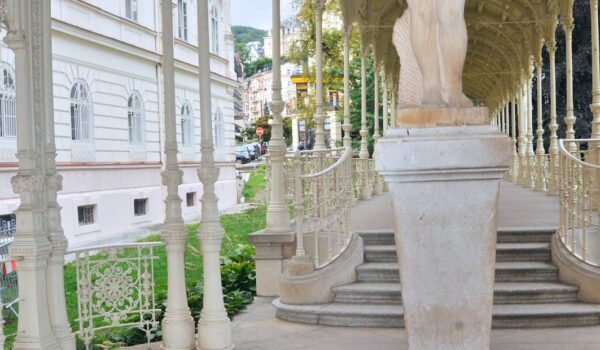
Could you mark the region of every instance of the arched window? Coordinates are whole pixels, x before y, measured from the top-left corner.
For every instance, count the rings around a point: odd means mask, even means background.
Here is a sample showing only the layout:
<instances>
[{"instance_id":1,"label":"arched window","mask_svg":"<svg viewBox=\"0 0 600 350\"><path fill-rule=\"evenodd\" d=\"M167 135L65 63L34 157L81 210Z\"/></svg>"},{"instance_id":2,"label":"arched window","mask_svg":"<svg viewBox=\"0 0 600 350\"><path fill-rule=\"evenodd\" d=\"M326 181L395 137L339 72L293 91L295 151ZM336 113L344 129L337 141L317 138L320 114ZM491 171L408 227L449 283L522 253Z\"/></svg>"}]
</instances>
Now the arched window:
<instances>
[{"instance_id":1,"label":"arched window","mask_svg":"<svg viewBox=\"0 0 600 350\"><path fill-rule=\"evenodd\" d=\"M7 138L16 137L16 101L15 78L14 72L11 66L3 63L0 66L1 73L0 80L0 137Z\"/></svg>"},{"instance_id":2,"label":"arched window","mask_svg":"<svg viewBox=\"0 0 600 350\"><path fill-rule=\"evenodd\" d=\"M92 137L92 115L93 117L91 94L88 86L85 81L81 80L76 81L71 90L70 96L71 102L70 104L71 120L72 140L91 141Z\"/></svg>"},{"instance_id":3,"label":"arched window","mask_svg":"<svg viewBox=\"0 0 600 350\"><path fill-rule=\"evenodd\" d=\"M218 106L213 113L213 136L215 148L220 148L224 146L224 121L223 114L220 108Z\"/></svg>"},{"instance_id":4,"label":"arched window","mask_svg":"<svg viewBox=\"0 0 600 350\"><path fill-rule=\"evenodd\" d=\"M192 108L190 104L186 102L182 105L181 110L181 126L182 144L185 146L191 146L193 143L193 117Z\"/></svg>"},{"instance_id":5,"label":"arched window","mask_svg":"<svg viewBox=\"0 0 600 350\"><path fill-rule=\"evenodd\" d=\"M216 3L211 6L210 16L210 20L211 26L210 25L211 35L211 52L215 54L219 54L219 13Z\"/></svg>"},{"instance_id":6,"label":"arched window","mask_svg":"<svg viewBox=\"0 0 600 350\"><path fill-rule=\"evenodd\" d=\"M178 38L187 41L188 39L188 4L187 0L178 0L178 6L177 10L178 16Z\"/></svg>"},{"instance_id":7,"label":"arched window","mask_svg":"<svg viewBox=\"0 0 600 350\"><path fill-rule=\"evenodd\" d=\"M142 98L139 92L135 91L129 96L128 102L128 115L129 137L129 141L133 143L139 143L144 142L144 134L145 130L144 117L144 108Z\"/></svg>"}]
</instances>

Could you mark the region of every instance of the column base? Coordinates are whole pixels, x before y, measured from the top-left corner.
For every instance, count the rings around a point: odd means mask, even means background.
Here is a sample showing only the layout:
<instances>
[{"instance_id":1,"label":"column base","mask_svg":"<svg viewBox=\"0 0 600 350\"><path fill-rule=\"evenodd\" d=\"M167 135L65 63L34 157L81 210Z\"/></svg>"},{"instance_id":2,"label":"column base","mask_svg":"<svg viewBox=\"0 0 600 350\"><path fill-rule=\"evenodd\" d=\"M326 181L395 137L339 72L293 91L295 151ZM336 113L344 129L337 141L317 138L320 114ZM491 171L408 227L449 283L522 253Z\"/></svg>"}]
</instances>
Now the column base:
<instances>
[{"instance_id":1,"label":"column base","mask_svg":"<svg viewBox=\"0 0 600 350\"><path fill-rule=\"evenodd\" d=\"M490 343L495 266L498 194L500 181L511 162L511 140L492 126L456 126L413 129L391 129L376 147L375 156L378 171L386 180L392 193L398 258L401 279L403 304L410 348L447 350L470 349L488 349Z\"/></svg>"},{"instance_id":2,"label":"column base","mask_svg":"<svg viewBox=\"0 0 600 350\"><path fill-rule=\"evenodd\" d=\"M295 247L295 234L291 232L283 233L268 233L263 230L250 234L249 239L256 248L255 256L256 270L256 291L258 296L272 297L280 295L279 279L285 268L287 261L294 255Z\"/></svg>"},{"instance_id":3,"label":"column base","mask_svg":"<svg viewBox=\"0 0 600 350\"><path fill-rule=\"evenodd\" d=\"M162 322L163 341L161 345L161 350L191 350L195 349L195 323L188 310L187 312L184 311L176 313L171 313L167 312Z\"/></svg>"}]
</instances>

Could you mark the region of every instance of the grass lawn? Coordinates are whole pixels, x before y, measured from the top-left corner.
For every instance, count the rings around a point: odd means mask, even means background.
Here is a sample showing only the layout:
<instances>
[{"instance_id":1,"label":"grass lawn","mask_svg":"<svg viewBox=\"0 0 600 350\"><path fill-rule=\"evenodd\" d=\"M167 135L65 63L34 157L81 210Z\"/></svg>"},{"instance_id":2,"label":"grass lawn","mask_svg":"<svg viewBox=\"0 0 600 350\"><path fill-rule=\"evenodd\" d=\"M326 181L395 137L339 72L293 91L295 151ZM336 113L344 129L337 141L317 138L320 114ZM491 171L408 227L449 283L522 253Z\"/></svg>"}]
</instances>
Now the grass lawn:
<instances>
[{"instance_id":1,"label":"grass lawn","mask_svg":"<svg viewBox=\"0 0 600 350\"><path fill-rule=\"evenodd\" d=\"M266 206L260 206L241 213L221 216L221 222L226 234L222 244L222 256L229 256L241 244L248 244L248 234L263 229L266 225ZM186 287L191 288L202 279L202 259L199 242L196 232L198 225L194 224L188 226L189 233L185 249ZM71 321L71 326L74 331L79 328L77 320L78 314L77 299L76 269L73 263L65 264L65 286L68 316ZM159 257L154 262L155 290L156 300L165 300L167 293L167 262L164 247L155 247L155 254ZM13 318L13 321L5 325L5 334L10 335L5 348L10 349L16 330L16 323ZM145 242L160 241L160 234L155 234L141 240ZM253 191L254 195L262 188L258 180L253 180ZM102 339L103 335L109 332L114 333L114 331L99 331L97 338ZM264 189L264 168L262 179ZM132 252L133 256L138 253Z\"/></svg>"},{"instance_id":2,"label":"grass lawn","mask_svg":"<svg viewBox=\"0 0 600 350\"><path fill-rule=\"evenodd\" d=\"M256 170L251 173L242 193L244 197L246 202L251 202L255 200L258 194L262 192L265 188L266 169L265 165L260 165Z\"/></svg>"}]
</instances>

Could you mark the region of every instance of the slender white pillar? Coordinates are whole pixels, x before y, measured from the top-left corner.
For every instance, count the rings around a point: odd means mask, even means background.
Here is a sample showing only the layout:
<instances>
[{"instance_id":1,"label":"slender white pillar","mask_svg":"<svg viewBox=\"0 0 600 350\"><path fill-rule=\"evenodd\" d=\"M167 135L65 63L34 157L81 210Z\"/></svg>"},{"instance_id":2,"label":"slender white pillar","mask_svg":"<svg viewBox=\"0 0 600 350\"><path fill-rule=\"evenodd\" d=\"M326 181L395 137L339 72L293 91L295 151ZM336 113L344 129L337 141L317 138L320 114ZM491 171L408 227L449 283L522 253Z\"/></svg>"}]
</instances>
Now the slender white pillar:
<instances>
[{"instance_id":1,"label":"slender white pillar","mask_svg":"<svg viewBox=\"0 0 600 350\"><path fill-rule=\"evenodd\" d=\"M510 130L509 109L509 103L507 102L505 102L504 107L504 115L505 129L504 133L508 135L510 134Z\"/></svg>"},{"instance_id":2,"label":"slender white pillar","mask_svg":"<svg viewBox=\"0 0 600 350\"><path fill-rule=\"evenodd\" d=\"M533 101L532 97L533 91L532 87L533 81L533 65L531 64L526 86L527 90L527 161L528 165L527 174L527 179L526 186L530 188L535 188L535 154L533 146Z\"/></svg>"},{"instance_id":3,"label":"slender white pillar","mask_svg":"<svg viewBox=\"0 0 600 350\"><path fill-rule=\"evenodd\" d=\"M380 99L379 82L379 65L377 61L376 57L374 57L375 62L374 65L374 75L373 73L374 79L374 132L373 137L376 142L381 136L380 132L379 111L380 111L379 104Z\"/></svg>"},{"instance_id":4,"label":"slender white pillar","mask_svg":"<svg viewBox=\"0 0 600 350\"><path fill-rule=\"evenodd\" d=\"M536 135L537 139L536 150L536 166L535 189L537 191L546 191L546 184L544 170L545 154L543 134L544 134L543 124L542 95L542 66L541 51L536 63L536 71L537 93L537 124Z\"/></svg>"},{"instance_id":5,"label":"slender white pillar","mask_svg":"<svg viewBox=\"0 0 600 350\"><path fill-rule=\"evenodd\" d=\"M286 145L283 133L283 127L282 114L285 105L282 100L281 89L281 34L280 7L280 0L273 0L272 35L273 47L272 64L273 62L272 101L270 107L272 115L271 126L271 139L269 148L271 173L270 182L270 195L267 207L267 219L266 232L275 234L291 232L289 210L285 190L284 158L286 151ZM318 98L321 93L317 93L317 101L323 101Z\"/></svg>"},{"instance_id":6,"label":"slender white pillar","mask_svg":"<svg viewBox=\"0 0 600 350\"><path fill-rule=\"evenodd\" d=\"M358 197L362 200L367 200L371 198L371 190L370 178L368 172L368 162L369 156L367 134L368 136L367 121L367 105L366 82L367 77L366 73L367 59L367 49L364 45L361 49L361 128L360 132L361 138L361 146L359 155L362 173L361 180L361 184Z\"/></svg>"},{"instance_id":7,"label":"slender white pillar","mask_svg":"<svg viewBox=\"0 0 600 350\"><path fill-rule=\"evenodd\" d=\"M574 28L574 20L572 16L567 16L562 19L565 36L566 64L566 114L565 118L566 130L566 139L575 139L575 134L574 127L576 120L574 113L573 88L573 70L572 47L572 35ZM576 143L569 143L567 146L570 151L576 151L577 147Z\"/></svg>"},{"instance_id":8,"label":"slender white pillar","mask_svg":"<svg viewBox=\"0 0 600 350\"><path fill-rule=\"evenodd\" d=\"M396 122L396 114L397 104L396 106L398 91L397 92L398 87L393 87L391 93L391 115L390 126L392 129L397 127Z\"/></svg>"},{"instance_id":9,"label":"slender white pillar","mask_svg":"<svg viewBox=\"0 0 600 350\"><path fill-rule=\"evenodd\" d=\"M518 170L519 164L519 156L517 152L517 136L516 131L517 133L516 122L516 115L517 97L515 93L512 97L510 104L511 104L511 139L513 147L513 154L511 172L511 182L517 183L519 174Z\"/></svg>"},{"instance_id":10,"label":"slender white pillar","mask_svg":"<svg viewBox=\"0 0 600 350\"><path fill-rule=\"evenodd\" d=\"M68 324L64 324L66 313L62 275L56 268L66 248L66 243L60 227L59 207L56 203L56 193L61 188L61 178L56 172L54 161L55 153L54 144L53 99L51 32L51 15L50 2L46 0L31 0L0 4L6 6L0 13L0 19L9 29L4 40L15 55L17 115L17 157L19 161L17 175L11 179L13 189L20 197L20 205L16 211L17 225L15 238L10 250L11 258L18 262L17 272L19 283L19 309L18 330L13 349L62 349L63 343L67 349L74 349L73 339L62 338L68 329ZM60 343L53 328L54 323L61 338ZM53 268L48 268L51 255ZM51 316L50 310L59 314ZM48 300L55 297L63 300ZM51 224L48 220L58 220Z\"/></svg>"},{"instance_id":11,"label":"slender white pillar","mask_svg":"<svg viewBox=\"0 0 600 350\"><path fill-rule=\"evenodd\" d=\"M344 43L344 122L343 126L344 132L344 147L351 147L351 134L352 125L350 119L350 49L350 38L352 31L352 24L344 24L344 31L343 35ZM278 1L280 0L273 0Z\"/></svg>"},{"instance_id":12,"label":"slender white pillar","mask_svg":"<svg viewBox=\"0 0 600 350\"><path fill-rule=\"evenodd\" d=\"M322 40L322 23L325 0L314 0L313 7L315 13L316 43L316 55L315 60L316 68L315 66L316 74L315 103L316 109L314 118L315 126L315 141L314 150L322 150L326 148L324 127L325 117L323 110L323 94L322 53L323 49Z\"/></svg>"},{"instance_id":13,"label":"slender white pillar","mask_svg":"<svg viewBox=\"0 0 600 350\"><path fill-rule=\"evenodd\" d=\"M593 85L592 90L592 102L590 107L593 114L592 127L592 133L591 138L596 139L600 139L600 63L599 40L598 7L598 0L590 0L591 14L591 24L592 28L591 32L592 36L592 81Z\"/></svg>"},{"instance_id":14,"label":"slender white pillar","mask_svg":"<svg viewBox=\"0 0 600 350\"><path fill-rule=\"evenodd\" d=\"M233 349L231 324L224 306L220 269L220 261L221 243L224 235L224 231L219 220L217 203L218 199L215 193L215 184L219 176L219 169L215 166L212 127L211 92L210 69L208 0L198 0L198 31L199 81L202 165L198 170L198 176L203 185L202 208L201 222L198 227L198 233L203 257L204 279L204 292L203 307L198 325L198 338L197 345L199 350L212 350Z\"/></svg>"},{"instance_id":15,"label":"slender white pillar","mask_svg":"<svg viewBox=\"0 0 600 350\"><path fill-rule=\"evenodd\" d=\"M385 133L389 128L389 95L388 84L386 76L384 70L383 75L383 131L384 135Z\"/></svg>"},{"instance_id":16,"label":"slender white pillar","mask_svg":"<svg viewBox=\"0 0 600 350\"><path fill-rule=\"evenodd\" d=\"M519 157L519 179L518 184L524 187L527 183L527 170L528 166L527 157L527 108L527 96L525 79L523 79L518 91L519 99L519 111L518 115L519 121L519 147L518 151Z\"/></svg>"},{"instance_id":17,"label":"slender white pillar","mask_svg":"<svg viewBox=\"0 0 600 350\"><path fill-rule=\"evenodd\" d=\"M557 121L556 98L556 68L555 61L556 45L554 29L547 41L547 50L549 55L550 73L550 122L549 126L550 132L549 161L549 177L547 194L554 195L558 194L558 181L557 176L559 156L558 139L557 134L558 126ZM552 28L556 28L555 23Z\"/></svg>"},{"instance_id":18,"label":"slender white pillar","mask_svg":"<svg viewBox=\"0 0 600 350\"><path fill-rule=\"evenodd\" d=\"M176 109L173 26L173 8L171 0L162 0L161 5L162 35L162 63L164 95L165 155L165 168L161 175L163 183L167 190L167 196L165 200L165 220L162 232L162 239L165 245L168 271L168 290L165 316L162 322L162 329L163 335L162 348L166 350L186 350L195 348L195 325L187 301L185 278L184 251L187 238L187 229L184 223L181 206L182 201L177 190L183 181L183 173L179 166L177 157L178 149L176 133Z\"/></svg>"}]
</instances>

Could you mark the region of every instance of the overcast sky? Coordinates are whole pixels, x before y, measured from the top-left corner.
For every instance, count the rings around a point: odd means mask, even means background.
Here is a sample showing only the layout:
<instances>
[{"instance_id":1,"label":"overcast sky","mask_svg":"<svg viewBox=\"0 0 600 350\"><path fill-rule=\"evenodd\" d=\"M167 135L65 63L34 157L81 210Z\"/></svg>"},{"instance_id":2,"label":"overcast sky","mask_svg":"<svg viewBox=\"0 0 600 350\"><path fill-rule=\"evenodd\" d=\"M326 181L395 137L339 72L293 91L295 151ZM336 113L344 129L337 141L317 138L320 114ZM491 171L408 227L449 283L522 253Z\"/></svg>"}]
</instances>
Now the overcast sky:
<instances>
[{"instance_id":1,"label":"overcast sky","mask_svg":"<svg viewBox=\"0 0 600 350\"><path fill-rule=\"evenodd\" d=\"M272 0L231 0L231 21L232 25L241 25L254 27L266 30L272 29L272 14L271 10ZM281 0L281 18L284 20L295 14L295 13L292 3L293 0Z\"/></svg>"}]
</instances>

